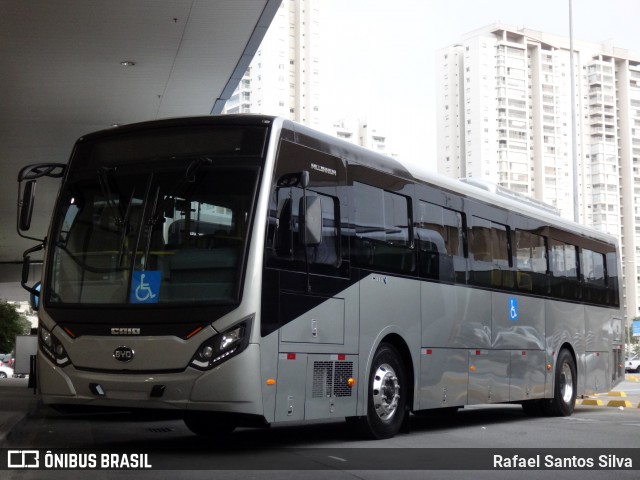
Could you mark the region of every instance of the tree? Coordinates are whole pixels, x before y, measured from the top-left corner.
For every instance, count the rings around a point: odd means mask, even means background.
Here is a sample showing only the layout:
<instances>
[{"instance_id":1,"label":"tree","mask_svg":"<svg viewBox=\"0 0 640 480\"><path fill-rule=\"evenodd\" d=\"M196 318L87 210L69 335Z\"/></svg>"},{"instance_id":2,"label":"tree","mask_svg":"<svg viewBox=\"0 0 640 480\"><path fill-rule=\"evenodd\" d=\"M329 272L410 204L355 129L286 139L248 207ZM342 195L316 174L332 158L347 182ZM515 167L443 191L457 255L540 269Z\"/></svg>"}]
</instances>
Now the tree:
<instances>
[{"instance_id":1,"label":"tree","mask_svg":"<svg viewBox=\"0 0 640 480\"><path fill-rule=\"evenodd\" d=\"M15 305L9 303L5 300L0 300L0 353L9 353L13 351L15 347L15 343L17 335L25 335L30 333L31 325L25 316L19 313Z\"/></svg>"}]
</instances>

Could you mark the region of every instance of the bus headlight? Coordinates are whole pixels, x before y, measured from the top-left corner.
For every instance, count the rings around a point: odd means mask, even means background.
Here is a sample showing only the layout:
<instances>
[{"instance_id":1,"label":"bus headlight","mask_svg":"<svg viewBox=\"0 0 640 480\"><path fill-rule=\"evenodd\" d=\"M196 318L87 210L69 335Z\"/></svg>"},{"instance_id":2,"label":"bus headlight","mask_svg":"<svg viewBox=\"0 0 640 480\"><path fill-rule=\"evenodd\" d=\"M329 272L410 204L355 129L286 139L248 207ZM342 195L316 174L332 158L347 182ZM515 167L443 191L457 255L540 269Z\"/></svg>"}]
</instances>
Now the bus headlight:
<instances>
[{"instance_id":1,"label":"bus headlight","mask_svg":"<svg viewBox=\"0 0 640 480\"><path fill-rule=\"evenodd\" d=\"M253 315L230 328L212 337L204 342L200 345L190 363L191 366L200 370L208 370L233 357L245 349L249 343L251 327Z\"/></svg>"},{"instance_id":2,"label":"bus headlight","mask_svg":"<svg viewBox=\"0 0 640 480\"><path fill-rule=\"evenodd\" d=\"M40 327L39 334L39 344L42 351L50 360L60 367L65 367L71 363L67 353L62 344L56 337L56 336L43 327Z\"/></svg>"}]
</instances>

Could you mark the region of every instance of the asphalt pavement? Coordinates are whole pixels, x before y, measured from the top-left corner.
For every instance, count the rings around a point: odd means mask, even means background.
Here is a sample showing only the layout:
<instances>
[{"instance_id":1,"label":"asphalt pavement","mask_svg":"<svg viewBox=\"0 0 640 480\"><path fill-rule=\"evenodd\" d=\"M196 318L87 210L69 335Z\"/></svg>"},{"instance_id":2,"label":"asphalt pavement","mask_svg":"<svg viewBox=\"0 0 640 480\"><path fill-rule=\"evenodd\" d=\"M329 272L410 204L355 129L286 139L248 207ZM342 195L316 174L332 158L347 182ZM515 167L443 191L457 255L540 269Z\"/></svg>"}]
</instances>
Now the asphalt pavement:
<instances>
[{"instance_id":1,"label":"asphalt pavement","mask_svg":"<svg viewBox=\"0 0 640 480\"><path fill-rule=\"evenodd\" d=\"M0 447L8 447L7 438L12 430L28 419L29 415L34 415L40 408L48 408L40 405L37 395L34 394L33 389L28 388L28 379L0 379ZM581 406L624 409L625 408L640 408L640 374L627 374L625 380L609 393L595 395L585 399L579 399L576 403L576 408L581 408Z\"/></svg>"},{"instance_id":2,"label":"asphalt pavement","mask_svg":"<svg viewBox=\"0 0 640 480\"><path fill-rule=\"evenodd\" d=\"M27 419L29 414L35 413L38 407L38 397L34 393L33 389L28 388L28 379L20 378L2 378L0 381L0 447L3 447L7 436L11 430L23 421Z\"/></svg>"}]
</instances>

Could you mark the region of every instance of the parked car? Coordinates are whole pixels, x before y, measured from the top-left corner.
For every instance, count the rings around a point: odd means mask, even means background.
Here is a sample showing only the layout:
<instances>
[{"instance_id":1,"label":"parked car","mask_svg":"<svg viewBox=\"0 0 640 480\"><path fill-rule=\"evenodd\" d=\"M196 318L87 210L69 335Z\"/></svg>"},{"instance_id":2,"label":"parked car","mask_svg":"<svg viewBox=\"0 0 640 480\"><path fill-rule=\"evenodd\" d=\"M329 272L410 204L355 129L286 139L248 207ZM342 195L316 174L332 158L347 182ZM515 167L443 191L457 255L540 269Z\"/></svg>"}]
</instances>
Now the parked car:
<instances>
[{"instance_id":1,"label":"parked car","mask_svg":"<svg viewBox=\"0 0 640 480\"><path fill-rule=\"evenodd\" d=\"M640 353L632 357L625 360L625 372L638 373L640 373Z\"/></svg>"},{"instance_id":2,"label":"parked car","mask_svg":"<svg viewBox=\"0 0 640 480\"><path fill-rule=\"evenodd\" d=\"M12 378L14 374L14 370L13 369L8 367L9 366L0 366L0 379L5 378Z\"/></svg>"}]
</instances>

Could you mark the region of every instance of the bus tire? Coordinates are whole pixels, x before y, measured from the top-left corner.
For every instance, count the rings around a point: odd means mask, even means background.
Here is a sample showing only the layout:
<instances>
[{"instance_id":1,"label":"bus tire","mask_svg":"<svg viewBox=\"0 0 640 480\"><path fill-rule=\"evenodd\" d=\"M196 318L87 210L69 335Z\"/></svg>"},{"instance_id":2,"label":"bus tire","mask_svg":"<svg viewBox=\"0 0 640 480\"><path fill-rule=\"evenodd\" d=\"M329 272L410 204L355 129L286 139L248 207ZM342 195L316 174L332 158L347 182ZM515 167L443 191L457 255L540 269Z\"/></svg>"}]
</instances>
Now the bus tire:
<instances>
[{"instance_id":1,"label":"bus tire","mask_svg":"<svg viewBox=\"0 0 640 480\"><path fill-rule=\"evenodd\" d=\"M220 414L214 414L207 412L188 412L183 416L183 421L190 431L199 436L207 437L211 439L219 440L223 440L235 430L237 424Z\"/></svg>"},{"instance_id":2,"label":"bus tire","mask_svg":"<svg viewBox=\"0 0 640 480\"><path fill-rule=\"evenodd\" d=\"M555 371L554 392L554 397L544 404L546 413L550 416L570 416L574 410L577 392L577 374L576 365L572 355L567 349L563 349L559 353Z\"/></svg>"},{"instance_id":3,"label":"bus tire","mask_svg":"<svg viewBox=\"0 0 640 480\"><path fill-rule=\"evenodd\" d=\"M368 402L367 415L359 418L359 427L362 434L368 439L381 439L390 438L399 432L402 427L406 415L407 395L408 391L407 378L402 360L396 348L392 344L383 343L379 347L374 356L371 368L367 390L367 396Z\"/></svg>"}]
</instances>

